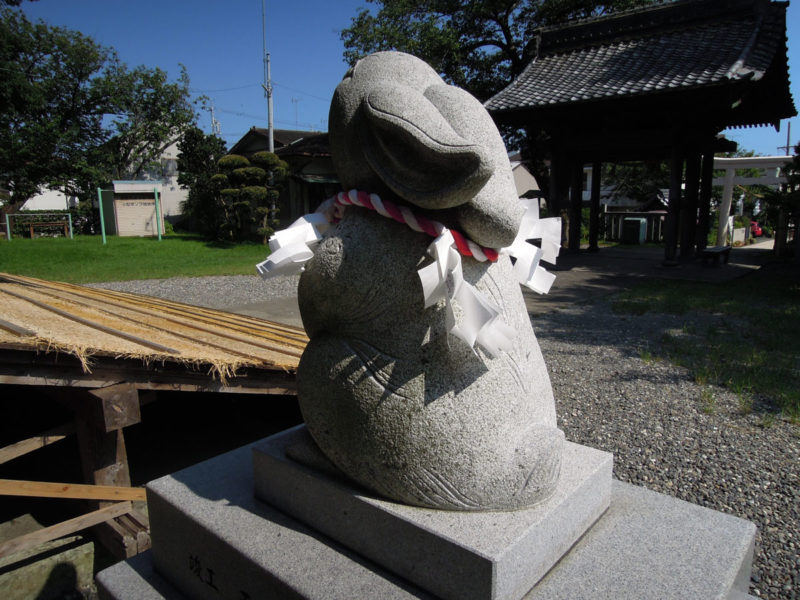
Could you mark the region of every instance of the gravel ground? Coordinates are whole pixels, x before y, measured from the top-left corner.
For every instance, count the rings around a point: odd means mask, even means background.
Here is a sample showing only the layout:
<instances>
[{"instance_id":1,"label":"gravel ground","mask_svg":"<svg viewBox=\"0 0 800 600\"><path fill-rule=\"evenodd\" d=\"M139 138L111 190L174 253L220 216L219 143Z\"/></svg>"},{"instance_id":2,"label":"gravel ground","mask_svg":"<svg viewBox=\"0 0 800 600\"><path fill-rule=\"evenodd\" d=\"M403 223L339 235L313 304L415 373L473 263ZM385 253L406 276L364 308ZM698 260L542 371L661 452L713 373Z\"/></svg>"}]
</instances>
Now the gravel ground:
<instances>
[{"instance_id":1,"label":"gravel ground","mask_svg":"<svg viewBox=\"0 0 800 600\"><path fill-rule=\"evenodd\" d=\"M742 413L740 397L719 387L698 385L686 370L649 357L656 354L662 335L694 329L701 332L721 318L710 315L615 315L606 301L547 313L534 319L534 326L552 378L560 424L568 439L614 453L614 477L755 522L759 529L750 593L758 597L774 599L798 599L800 592L800 428L758 408ZM294 294L297 278L276 278L265 282L255 277L238 276L136 281L100 285L108 288L146 294L214 308L222 308Z\"/></svg>"}]
</instances>

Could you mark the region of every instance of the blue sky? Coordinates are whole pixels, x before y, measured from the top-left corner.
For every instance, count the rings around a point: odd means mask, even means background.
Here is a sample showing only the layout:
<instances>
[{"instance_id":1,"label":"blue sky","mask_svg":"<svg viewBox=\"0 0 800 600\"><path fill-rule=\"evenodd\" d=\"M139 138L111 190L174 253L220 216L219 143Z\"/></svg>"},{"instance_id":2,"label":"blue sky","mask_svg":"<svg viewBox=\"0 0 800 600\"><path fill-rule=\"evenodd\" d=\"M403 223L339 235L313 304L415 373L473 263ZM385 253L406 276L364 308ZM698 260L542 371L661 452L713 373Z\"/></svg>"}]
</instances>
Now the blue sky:
<instances>
[{"instance_id":1,"label":"blue sky","mask_svg":"<svg viewBox=\"0 0 800 600\"><path fill-rule=\"evenodd\" d=\"M230 146L253 125L266 127L266 101L261 84L263 80L262 19L261 0L40 0L21 4L30 19L79 30L101 44L115 48L122 60L132 67L142 64L161 68L176 78L180 64L186 65L191 81L191 89L212 99L223 137ZM333 90L347 69L342 57L344 47L338 35L360 8L371 6L364 0L267 0L267 48L271 55L275 128L326 131L328 106ZM725 134L745 149L761 155L775 155L786 142L787 124L784 120L778 133L771 127L731 130ZM789 62L792 94L796 105L800 106L800 0L793 0L788 8ZM800 118L792 118L791 145L800 141ZM211 131L210 114L203 113L198 124L205 130Z\"/></svg>"}]
</instances>

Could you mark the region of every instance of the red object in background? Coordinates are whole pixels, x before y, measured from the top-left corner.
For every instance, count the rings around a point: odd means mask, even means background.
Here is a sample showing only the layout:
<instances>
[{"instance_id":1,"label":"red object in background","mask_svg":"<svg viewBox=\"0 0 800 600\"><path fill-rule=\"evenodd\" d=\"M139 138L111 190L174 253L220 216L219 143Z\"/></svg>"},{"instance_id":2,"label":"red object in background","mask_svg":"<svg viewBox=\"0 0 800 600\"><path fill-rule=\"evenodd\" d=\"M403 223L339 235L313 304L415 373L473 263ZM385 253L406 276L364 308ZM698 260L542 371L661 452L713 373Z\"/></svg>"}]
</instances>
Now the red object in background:
<instances>
[{"instance_id":1,"label":"red object in background","mask_svg":"<svg viewBox=\"0 0 800 600\"><path fill-rule=\"evenodd\" d=\"M759 237L763 235L763 232L761 227L758 222L754 221L751 221L750 226L750 231L751 235L755 237Z\"/></svg>"}]
</instances>

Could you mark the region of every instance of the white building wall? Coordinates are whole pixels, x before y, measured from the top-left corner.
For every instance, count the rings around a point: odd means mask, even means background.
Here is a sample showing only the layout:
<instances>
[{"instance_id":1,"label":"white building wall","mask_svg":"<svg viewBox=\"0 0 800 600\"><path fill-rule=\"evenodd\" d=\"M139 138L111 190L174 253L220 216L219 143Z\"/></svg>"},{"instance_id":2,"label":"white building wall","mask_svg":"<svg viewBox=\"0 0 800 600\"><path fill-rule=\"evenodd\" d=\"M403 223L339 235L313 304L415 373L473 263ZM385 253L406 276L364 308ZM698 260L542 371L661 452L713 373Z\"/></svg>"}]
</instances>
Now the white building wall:
<instances>
[{"instance_id":1,"label":"white building wall","mask_svg":"<svg viewBox=\"0 0 800 600\"><path fill-rule=\"evenodd\" d=\"M71 204L76 202L74 198L67 197L62 191L45 189L35 196L24 202L20 208L21 211L44 210L66 210L70 208Z\"/></svg>"}]
</instances>

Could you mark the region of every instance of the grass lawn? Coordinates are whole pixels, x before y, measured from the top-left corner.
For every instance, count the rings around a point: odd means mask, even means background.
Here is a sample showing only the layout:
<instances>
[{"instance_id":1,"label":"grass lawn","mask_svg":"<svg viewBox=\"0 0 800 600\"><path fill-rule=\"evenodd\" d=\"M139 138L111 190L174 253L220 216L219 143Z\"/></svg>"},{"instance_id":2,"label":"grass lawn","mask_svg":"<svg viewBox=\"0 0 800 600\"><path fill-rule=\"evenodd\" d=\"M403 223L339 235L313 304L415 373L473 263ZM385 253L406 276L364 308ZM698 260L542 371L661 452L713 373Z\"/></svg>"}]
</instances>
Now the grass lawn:
<instances>
[{"instance_id":1,"label":"grass lawn","mask_svg":"<svg viewBox=\"0 0 800 600\"><path fill-rule=\"evenodd\" d=\"M661 357L688 368L700 384L711 383L724 386L740 395L743 410L749 410L753 397L764 399L795 421L800 420L800 270L795 266L775 263L768 265L748 276L724 283L676 281L655 281L642 284L619 295L612 305L615 311L633 314L644 314L648 311L677 314L699 311L722 315L724 324L700 332L688 327L684 335L664 335L661 346Z\"/></svg>"},{"instance_id":2,"label":"grass lawn","mask_svg":"<svg viewBox=\"0 0 800 600\"><path fill-rule=\"evenodd\" d=\"M264 260L269 249L261 244L231 244L207 241L195 236L183 234L172 234L161 239L107 236L107 244L103 245L101 236L76 236L74 240L62 237L54 238L44 237L33 239L24 238L0 239L0 272L23 275L50 280L79 283L188 276L256 274L255 264Z\"/></svg>"}]
</instances>

